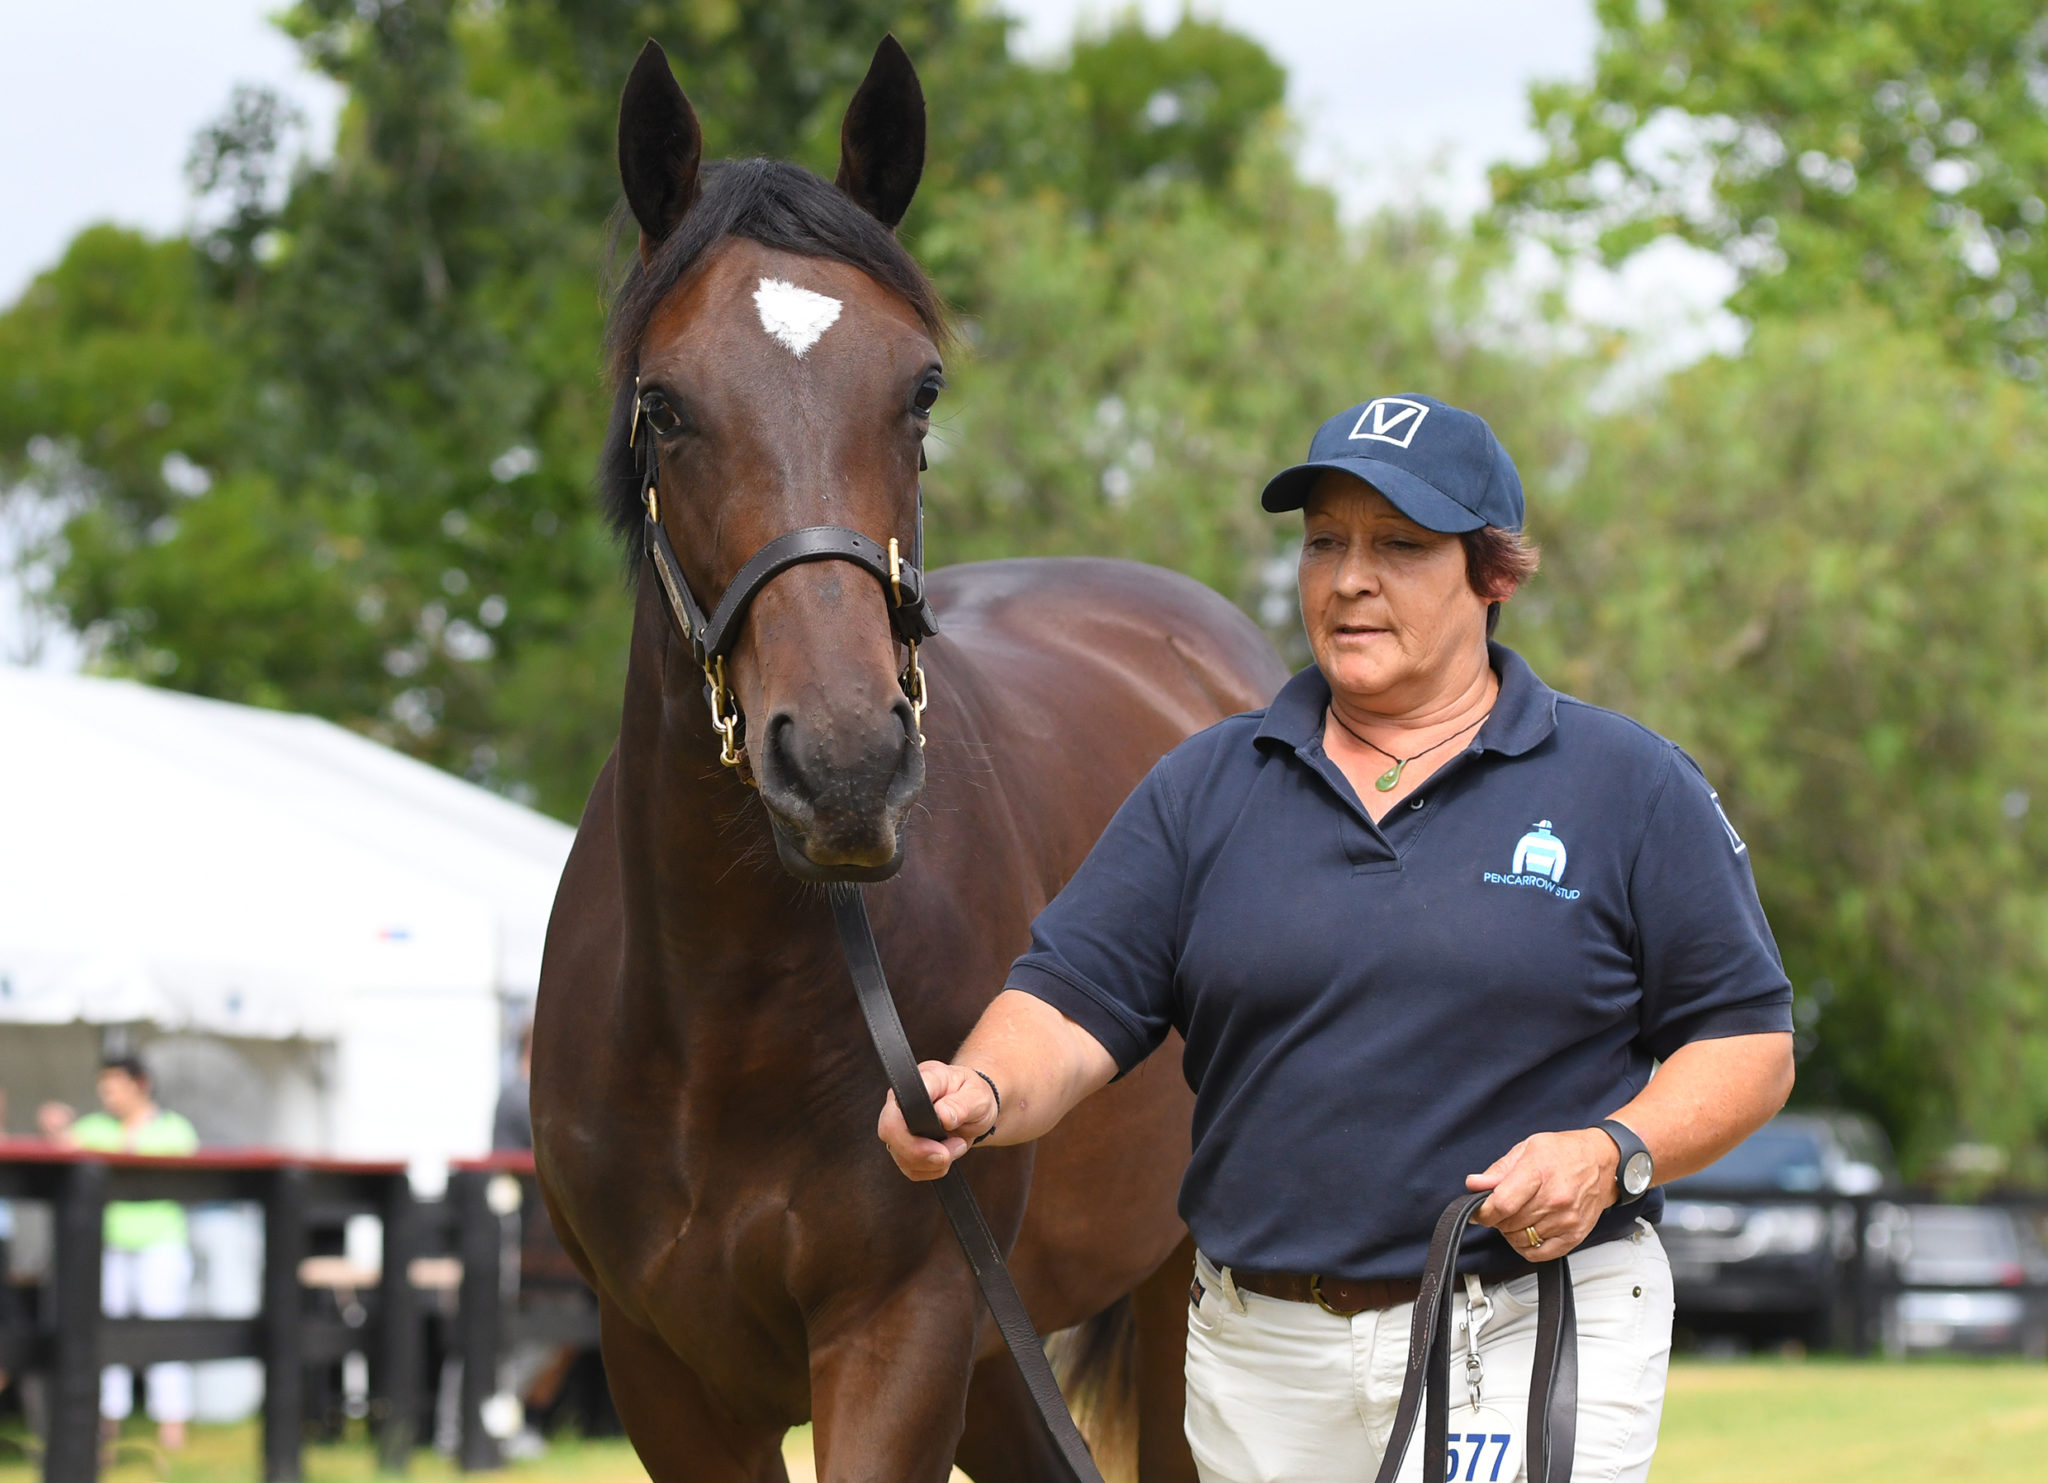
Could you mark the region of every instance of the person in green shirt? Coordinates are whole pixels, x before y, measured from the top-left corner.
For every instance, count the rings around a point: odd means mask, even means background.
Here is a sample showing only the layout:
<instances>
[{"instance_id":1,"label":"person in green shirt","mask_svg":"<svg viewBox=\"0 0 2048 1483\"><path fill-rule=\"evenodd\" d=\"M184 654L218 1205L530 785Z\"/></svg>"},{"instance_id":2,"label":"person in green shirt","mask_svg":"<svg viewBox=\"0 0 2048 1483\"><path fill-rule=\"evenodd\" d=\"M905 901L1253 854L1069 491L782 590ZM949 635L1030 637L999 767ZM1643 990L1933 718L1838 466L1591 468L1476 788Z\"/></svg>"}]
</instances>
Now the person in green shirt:
<instances>
[{"instance_id":1,"label":"person in green shirt","mask_svg":"<svg viewBox=\"0 0 2048 1483\"><path fill-rule=\"evenodd\" d=\"M176 1318L185 1314L192 1270L185 1211L172 1201L109 1202L105 1212L102 1311L112 1317ZM58 1103L45 1104L37 1117L44 1133L59 1145L89 1150L163 1156L192 1154L200 1144L195 1130L187 1118L156 1105L148 1070L137 1056L115 1056L103 1062L95 1085L102 1111L74 1118L70 1108ZM182 1447L193 1410L193 1376L189 1363L160 1363L146 1371L147 1413L159 1425L159 1441L168 1451ZM107 1366L102 1373L101 1413L110 1430L131 1412L134 1380L126 1366Z\"/></svg>"}]
</instances>

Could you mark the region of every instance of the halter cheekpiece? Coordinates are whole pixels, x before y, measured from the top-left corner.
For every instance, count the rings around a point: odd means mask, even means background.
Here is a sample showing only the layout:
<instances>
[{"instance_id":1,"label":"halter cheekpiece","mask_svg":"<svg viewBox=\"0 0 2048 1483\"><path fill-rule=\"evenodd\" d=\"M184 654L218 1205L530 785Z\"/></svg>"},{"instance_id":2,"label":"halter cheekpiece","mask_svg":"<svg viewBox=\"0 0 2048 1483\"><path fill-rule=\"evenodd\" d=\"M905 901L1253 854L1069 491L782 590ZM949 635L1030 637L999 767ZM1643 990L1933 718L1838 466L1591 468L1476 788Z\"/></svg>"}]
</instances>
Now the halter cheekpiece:
<instances>
[{"instance_id":1,"label":"halter cheekpiece","mask_svg":"<svg viewBox=\"0 0 2048 1483\"><path fill-rule=\"evenodd\" d=\"M778 536L756 551L738 571L709 617L690 589L659 515L657 438L651 431L647 445L637 445L638 430L648 413L636 379L629 447L638 449L642 493L644 548L659 581L672 620L704 675L706 701L721 742L720 761L751 781L741 740L744 721L726 681L724 661L737 639L751 601L764 584L788 567L820 560L848 561L873 575L883 588L893 635L908 651L899 681L912 707L914 732L923 745L921 719L928 702L925 680L918 658L919 643L937 634L935 615L926 596L922 557L923 508L920 483L909 558L905 559L894 536L883 545L851 528L829 525L803 527Z\"/></svg>"}]
</instances>

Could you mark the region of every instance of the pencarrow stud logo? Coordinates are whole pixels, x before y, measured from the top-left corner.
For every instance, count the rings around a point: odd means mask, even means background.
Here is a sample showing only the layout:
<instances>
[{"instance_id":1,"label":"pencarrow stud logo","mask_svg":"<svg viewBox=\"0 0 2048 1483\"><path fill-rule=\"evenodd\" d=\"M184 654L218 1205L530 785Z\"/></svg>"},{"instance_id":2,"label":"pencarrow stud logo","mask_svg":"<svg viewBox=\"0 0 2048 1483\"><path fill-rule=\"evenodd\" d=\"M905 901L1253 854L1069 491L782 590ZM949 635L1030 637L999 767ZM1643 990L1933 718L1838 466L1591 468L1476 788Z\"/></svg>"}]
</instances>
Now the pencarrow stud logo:
<instances>
[{"instance_id":1,"label":"pencarrow stud logo","mask_svg":"<svg viewBox=\"0 0 2048 1483\"><path fill-rule=\"evenodd\" d=\"M1408 448L1430 409L1425 403L1398 397L1382 397L1365 404L1349 438L1382 441L1404 449Z\"/></svg>"},{"instance_id":2,"label":"pencarrow stud logo","mask_svg":"<svg viewBox=\"0 0 2048 1483\"><path fill-rule=\"evenodd\" d=\"M1521 838L1516 848L1510 873L1516 875L1530 874L1545 877L1554 883L1561 882L1565 870L1567 854L1564 844L1552 832L1551 820L1537 822L1532 831Z\"/></svg>"},{"instance_id":3,"label":"pencarrow stud logo","mask_svg":"<svg viewBox=\"0 0 2048 1483\"><path fill-rule=\"evenodd\" d=\"M1550 819L1540 821L1518 841L1510 871L1505 874L1489 871L1481 873L1483 883L1540 888L1563 900L1576 900L1580 894L1579 890L1563 888L1561 884L1566 868L1567 852L1565 845L1555 834Z\"/></svg>"}]
</instances>

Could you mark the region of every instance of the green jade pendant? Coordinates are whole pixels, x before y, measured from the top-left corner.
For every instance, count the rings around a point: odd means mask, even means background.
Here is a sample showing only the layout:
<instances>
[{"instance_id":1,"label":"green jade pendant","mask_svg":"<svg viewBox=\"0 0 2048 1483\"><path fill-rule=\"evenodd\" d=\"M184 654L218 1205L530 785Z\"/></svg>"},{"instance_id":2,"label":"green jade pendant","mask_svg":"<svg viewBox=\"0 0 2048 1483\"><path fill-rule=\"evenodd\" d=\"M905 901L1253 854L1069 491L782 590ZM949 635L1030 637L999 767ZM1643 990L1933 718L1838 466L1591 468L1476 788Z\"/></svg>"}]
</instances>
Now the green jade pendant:
<instances>
[{"instance_id":1,"label":"green jade pendant","mask_svg":"<svg viewBox=\"0 0 2048 1483\"><path fill-rule=\"evenodd\" d=\"M1387 792L1398 786L1406 760L1397 760L1390 768L1376 779L1375 786L1378 791Z\"/></svg>"}]
</instances>

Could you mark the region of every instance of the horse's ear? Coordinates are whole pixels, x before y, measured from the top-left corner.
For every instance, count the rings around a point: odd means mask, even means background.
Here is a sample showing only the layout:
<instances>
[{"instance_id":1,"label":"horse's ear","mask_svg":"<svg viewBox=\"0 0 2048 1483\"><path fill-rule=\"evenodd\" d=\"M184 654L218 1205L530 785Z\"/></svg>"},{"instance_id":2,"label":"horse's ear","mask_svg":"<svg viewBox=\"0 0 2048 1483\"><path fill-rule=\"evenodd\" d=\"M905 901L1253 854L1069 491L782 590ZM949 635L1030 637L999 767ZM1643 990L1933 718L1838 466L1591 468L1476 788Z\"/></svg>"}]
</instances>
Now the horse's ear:
<instances>
[{"instance_id":1,"label":"horse's ear","mask_svg":"<svg viewBox=\"0 0 2048 1483\"><path fill-rule=\"evenodd\" d=\"M842 152L835 185L892 231L907 211L921 178L925 158L926 120L924 97L912 63L893 35L886 35L878 48L867 74L851 102L842 124Z\"/></svg>"},{"instance_id":2,"label":"horse's ear","mask_svg":"<svg viewBox=\"0 0 2048 1483\"><path fill-rule=\"evenodd\" d=\"M673 75L663 49L650 38L636 60L621 98L618 135L619 170L627 201L641 229L640 254L644 263L672 232L698 197L703 136L693 109Z\"/></svg>"}]
</instances>

